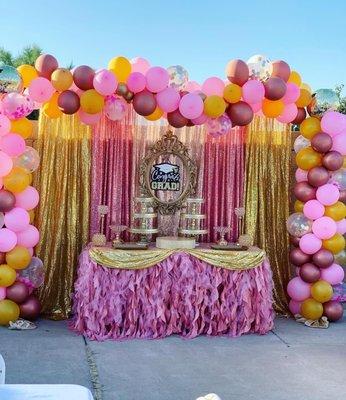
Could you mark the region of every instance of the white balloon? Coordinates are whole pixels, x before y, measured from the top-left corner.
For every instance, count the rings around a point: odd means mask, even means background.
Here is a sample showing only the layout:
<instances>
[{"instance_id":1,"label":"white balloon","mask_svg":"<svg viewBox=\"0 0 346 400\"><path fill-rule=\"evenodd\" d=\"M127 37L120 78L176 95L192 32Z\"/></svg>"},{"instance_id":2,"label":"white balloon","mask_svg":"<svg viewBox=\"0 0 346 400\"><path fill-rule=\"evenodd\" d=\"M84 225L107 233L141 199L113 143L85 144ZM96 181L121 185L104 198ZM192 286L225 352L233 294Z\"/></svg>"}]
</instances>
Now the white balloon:
<instances>
[{"instance_id":1,"label":"white balloon","mask_svg":"<svg viewBox=\"0 0 346 400\"><path fill-rule=\"evenodd\" d=\"M295 139L294 145L294 149L295 153L297 153L302 149L310 146L311 144L310 140L306 139L304 136L300 135Z\"/></svg>"}]
</instances>

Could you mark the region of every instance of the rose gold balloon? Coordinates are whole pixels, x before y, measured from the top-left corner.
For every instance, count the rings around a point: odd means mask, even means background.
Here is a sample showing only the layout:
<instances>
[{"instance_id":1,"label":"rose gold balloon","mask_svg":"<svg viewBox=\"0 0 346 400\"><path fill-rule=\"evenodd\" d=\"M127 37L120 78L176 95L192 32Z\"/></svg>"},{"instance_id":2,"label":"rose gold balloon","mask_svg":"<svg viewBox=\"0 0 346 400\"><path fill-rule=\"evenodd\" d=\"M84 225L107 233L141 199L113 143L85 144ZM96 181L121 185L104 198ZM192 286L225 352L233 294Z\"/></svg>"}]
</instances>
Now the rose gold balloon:
<instances>
[{"instance_id":1,"label":"rose gold balloon","mask_svg":"<svg viewBox=\"0 0 346 400\"><path fill-rule=\"evenodd\" d=\"M95 74L94 70L90 67L86 65L82 65L74 69L73 74L73 79L75 84L78 88L82 90L86 90L93 89L93 81Z\"/></svg>"},{"instance_id":2,"label":"rose gold balloon","mask_svg":"<svg viewBox=\"0 0 346 400\"><path fill-rule=\"evenodd\" d=\"M306 116L306 112L304 108L298 108L298 112L296 118L290 123L299 125L305 120Z\"/></svg>"},{"instance_id":3,"label":"rose gold balloon","mask_svg":"<svg viewBox=\"0 0 346 400\"><path fill-rule=\"evenodd\" d=\"M336 301L329 301L323 304L323 315L327 317L330 322L335 322L339 320L343 317L343 308L342 304Z\"/></svg>"},{"instance_id":4,"label":"rose gold balloon","mask_svg":"<svg viewBox=\"0 0 346 400\"><path fill-rule=\"evenodd\" d=\"M306 182L304 181L302 182L297 182L294 187L294 194L297 199L305 203L306 202L310 200L312 200L316 198L316 188L313 187Z\"/></svg>"},{"instance_id":5,"label":"rose gold balloon","mask_svg":"<svg viewBox=\"0 0 346 400\"><path fill-rule=\"evenodd\" d=\"M11 192L4 189L3 189L1 190L0 191L0 212L7 212L14 208L16 200L15 196Z\"/></svg>"},{"instance_id":6,"label":"rose gold balloon","mask_svg":"<svg viewBox=\"0 0 346 400\"><path fill-rule=\"evenodd\" d=\"M319 280L321 275L320 270L318 267L311 263L305 263L300 267L300 271L299 274L302 280L308 283L313 283Z\"/></svg>"},{"instance_id":7,"label":"rose gold balloon","mask_svg":"<svg viewBox=\"0 0 346 400\"><path fill-rule=\"evenodd\" d=\"M51 76L51 75L58 67L58 63L55 57L51 55L47 54L42 54L36 59L35 63L35 67L38 72L39 76L44 77L50 80Z\"/></svg>"},{"instance_id":8,"label":"rose gold balloon","mask_svg":"<svg viewBox=\"0 0 346 400\"><path fill-rule=\"evenodd\" d=\"M15 282L14 284L6 288L6 298L13 301L18 304L22 303L26 300L29 295L29 290L27 286L24 283L20 282Z\"/></svg>"},{"instance_id":9,"label":"rose gold balloon","mask_svg":"<svg viewBox=\"0 0 346 400\"><path fill-rule=\"evenodd\" d=\"M322 160L322 163L324 167L331 171L335 171L341 168L343 164L343 156L337 151L330 151L326 154L325 154Z\"/></svg>"},{"instance_id":10,"label":"rose gold balloon","mask_svg":"<svg viewBox=\"0 0 346 400\"><path fill-rule=\"evenodd\" d=\"M329 177L329 172L323 167L314 167L308 171L308 176L307 174L308 179L308 183L312 186L316 188L325 184L328 183L330 176Z\"/></svg>"},{"instance_id":11,"label":"rose gold balloon","mask_svg":"<svg viewBox=\"0 0 346 400\"><path fill-rule=\"evenodd\" d=\"M304 264L309 262L311 259L310 255L305 254L300 248L292 248L290 252L290 262L295 265L298 266L300 266Z\"/></svg>"},{"instance_id":12,"label":"rose gold balloon","mask_svg":"<svg viewBox=\"0 0 346 400\"><path fill-rule=\"evenodd\" d=\"M232 126L238 125L239 126L243 126L247 125L252 121L254 114L252 109L250 105L245 102L241 101L236 103L232 104L228 107L226 112L232 123Z\"/></svg>"},{"instance_id":13,"label":"rose gold balloon","mask_svg":"<svg viewBox=\"0 0 346 400\"><path fill-rule=\"evenodd\" d=\"M323 132L320 132L315 135L311 140L311 144L312 148L318 152L323 153L324 153L328 152L331 148L333 143L332 140L331 136Z\"/></svg>"},{"instance_id":14,"label":"rose gold balloon","mask_svg":"<svg viewBox=\"0 0 346 400\"><path fill-rule=\"evenodd\" d=\"M121 96L125 96L128 91L127 85L124 83L119 83L117 87L116 94L120 95Z\"/></svg>"},{"instance_id":15,"label":"rose gold balloon","mask_svg":"<svg viewBox=\"0 0 346 400\"><path fill-rule=\"evenodd\" d=\"M241 86L246 82L248 81L249 77L249 69L246 63L240 59L236 59L234 60L229 61L226 67L226 75L229 81L238 85Z\"/></svg>"},{"instance_id":16,"label":"rose gold balloon","mask_svg":"<svg viewBox=\"0 0 346 400\"><path fill-rule=\"evenodd\" d=\"M273 67L272 76L275 77L279 77L285 81L286 82L288 81L291 71L289 65L284 61L282 60L272 61L272 69Z\"/></svg>"},{"instance_id":17,"label":"rose gold balloon","mask_svg":"<svg viewBox=\"0 0 346 400\"><path fill-rule=\"evenodd\" d=\"M74 92L70 90L66 90L61 93L60 94L58 98L58 106L61 111L65 114L66 114L70 115L75 113L79 110L80 106L80 99L78 95Z\"/></svg>"},{"instance_id":18,"label":"rose gold balloon","mask_svg":"<svg viewBox=\"0 0 346 400\"><path fill-rule=\"evenodd\" d=\"M30 295L25 302L20 305L20 317L25 319L32 320L36 319L39 315L41 310L41 305L39 301L34 295Z\"/></svg>"},{"instance_id":19,"label":"rose gold balloon","mask_svg":"<svg viewBox=\"0 0 346 400\"><path fill-rule=\"evenodd\" d=\"M327 268L334 263L334 254L329 251L325 249L321 249L311 257L314 264L320 268Z\"/></svg>"},{"instance_id":20,"label":"rose gold balloon","mask_svg":"<svg viewBox=\"0 0 346 400\"><path fill-rule=\"evenodd\" d=\"M270 100L278 100L280 99L285 95L286 91L286 86L285 82L282 78L278 77L271 77L264 83L265 93L265 97Z\"/></svg>"},{"instance_id":21,"label":"rose gold balloon","mask_svg":"<svg viewBox=\"0 0 346 400\"><path fill-rule=\"evenodd\" d=\"M155 111L157 103L156 102L155 96L150 92L146 90L143 91L136 94L135 95L133 99L133 106L135 110L138 114L143 116L147 116L151 114Z\"/></svg>"},{"instance_id":22,"label":"rose gold balloon","mask_svg":"<svg viewBox=\"0 0 346 400\"><path fill-rule=\"evenodd\" d=\"M167 112L167 117L168 123L172 126L176 128L181 128L187 125L189 121L189 120L182 115L179 110L175 110L175 111L168 113Z\"/></svg>"}]
</instances>

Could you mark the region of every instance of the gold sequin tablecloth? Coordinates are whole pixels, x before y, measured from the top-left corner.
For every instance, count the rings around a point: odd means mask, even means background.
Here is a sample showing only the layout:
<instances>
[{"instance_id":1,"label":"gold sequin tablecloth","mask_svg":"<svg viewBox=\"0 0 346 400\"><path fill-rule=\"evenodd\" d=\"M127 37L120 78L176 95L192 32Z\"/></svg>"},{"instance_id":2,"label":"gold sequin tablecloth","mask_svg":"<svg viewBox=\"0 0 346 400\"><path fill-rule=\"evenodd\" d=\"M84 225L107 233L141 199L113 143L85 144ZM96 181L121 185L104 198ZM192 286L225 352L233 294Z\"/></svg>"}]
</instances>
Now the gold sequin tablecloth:
<instances>
[{"instance_id":1,"label":"gold sequin tablecloth","mask_svg":"<svg viewBox=\"0 0 346 400\"><path fill-rule=\"evenodd\" d=\"M111 268L134 270L143 269L152 267L166 259L175 253L185 253L193 256L211 265L222 268L232 270L245 270L254 268L260 265L263 261L265 257L265 252L257 248L251 248L246 251L238 251L216 250L207 247L203 247L192 249L168 249L150 248L146 250L124 250L114 249L110 247L91 246L89 249L89 256L95 262L106 267Z\"/></svg>"}]
</instances>

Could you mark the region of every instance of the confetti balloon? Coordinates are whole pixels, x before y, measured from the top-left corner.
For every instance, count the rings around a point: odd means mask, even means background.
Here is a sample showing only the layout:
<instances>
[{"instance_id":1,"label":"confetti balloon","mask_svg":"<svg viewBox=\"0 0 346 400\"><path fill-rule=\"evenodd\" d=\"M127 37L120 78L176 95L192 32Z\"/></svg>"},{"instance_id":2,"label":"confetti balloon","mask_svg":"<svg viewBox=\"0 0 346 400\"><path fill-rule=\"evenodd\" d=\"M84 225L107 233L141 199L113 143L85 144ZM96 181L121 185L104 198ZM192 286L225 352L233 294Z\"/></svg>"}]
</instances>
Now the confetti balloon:
<instances>
[{"instance_id":1,"label":"confetti balloon","mask_svg":"<svg viewBox=\"0 0 346 400\"><path fill-rule=\"evenodd\" d=\"M334 90L330 89L318 89L313 96L312 100L307 108L310 115L317 117L322 117L323 114L328 111L336 111L340 105L340 102L338 97Z\"/></svg>"},{"instance_id":2,"label":"confetti balloon","mask_svg":"<svg viewBox=\"0 0 346 400\"><path fill-rule=\"evenodd\" d=\"M0 93L6 93L19 92L22 90L23 86L22 78L18 72L14 67L6 65L2 65L1 67L0 65Z\"/></svg>"},{"instance_id":3,"label":"confetti balloon","mask_svg":"<svg viewBox=\"0 0 346 400\"><path fill-rule=\"evenodd\" d=\"M36 257L32 257L32 258L28 267L23 270L20 271L20 275L24 278L28 279L33 284L34 288L38 288L39 287L43 284L44 280L44 270L43 263L40 258Z\"/></svg>"},{"instance_id":4,"label":"confetti balloon","mask_svg":"<svg viewBox=\"0 0 346 400\"><path fill-rule=\"evenodd\" d=\"M311 145L310 140L301 135L300 135L295 139L294 144L294 149L295 153L297 153L302 149L310 146Z\"/></svg>"},{"instance_id":5,"label":"confetti balloon","mask_svg":"<svg viewBox=\"0 0 346 400\"><path fill-rule=\"evenodd\" d=\"M113 121L122 120L126 114L128 109L128 105L125 100L114 95L111 95L106 97L105 105L104 110L107 117L109 119Z\"/></svg>"},{"instance_id":6,"label":"confetti balloon","mask_svg":"<svg viewBox=\"0 0 346 400\"><path fill-rule=\"evenodd\" d=\"M247 63L249 70L250 79L255 79L263 81L263 82L269 79L272 74L272 68L273 70L272 64L268 58L266 56L262 55L255 55L248 59Z\"/></svg>"},{"instance_id":7,"label":"confetti balloon","mask_svg":"<svg viewBox=\"0 0 346 400\"><path fill-rule=\"evenodd\" d=\"M232 127L232 125L231 121L228 116L224 114L224 115L221 116L215 119L209 118L206 123L207 129L209 134L210 134L214 137L218 137L223 135L229 132L229 131Z\"/></svg>"},{"instance_id":8,"label":"confetti balloon","mask_svg":"<svg viewBox=\"0 0 346 400\"><path fill-rule=\"evenodd\" d=\"M346 189L346 168L342 168L332 173L330 181L332 183L336 183L341 191Z\"/></svg>"},{"instance_id":9,"label":"confetti balloon","mask_svg":"<svg viewBox=\"0 0 346 400\"><path fill-rule=\"evenodd\" d=\"M26 146L26 148L24 152L19 156L14 159L14 165L18 167L20 167L31 173L35 171L38 167L40 162L40 158L38 152L33 148L29 146Z\"/></svg>"},{"instance_id":10,"label":"confetti balloon","mask_svg":"<svg viewBox=\"0 0 346 400\"><path fill-rule=\"evenodd\" d=\"M12 120L19 119L28 115L32 112L34 108L34 104L32 100L27 96L17 93L13 92L8 94L3 98L2 103L2 108L3 112L8 118Z\"/></svg>"},{"instance_id":11,"label":"confetti balloon","mask_svg":"<svg viewBox=\"0 0 346 400\"><path fill-rule=\"evenodd\" d=\"M175 65L177 66L171 66L167 68L167 69L169 76L169 86L179 90L184 88L185 84L188 82L189 78L187 70L183 67L179 65Z\"/></svg>"},{"instance_id":12,"label":"confetti balloon","mask_svg":"<svg viewBox=\"0 0 346 400\"><path fill-rule=\"evenodd\" d=\"M301 237L306 234L311 232L312 228L312 221L306 217L303 213L294 213L288 217L286 224L288 232L293 236L300 237Z\"/></svg>"}]
</instances>

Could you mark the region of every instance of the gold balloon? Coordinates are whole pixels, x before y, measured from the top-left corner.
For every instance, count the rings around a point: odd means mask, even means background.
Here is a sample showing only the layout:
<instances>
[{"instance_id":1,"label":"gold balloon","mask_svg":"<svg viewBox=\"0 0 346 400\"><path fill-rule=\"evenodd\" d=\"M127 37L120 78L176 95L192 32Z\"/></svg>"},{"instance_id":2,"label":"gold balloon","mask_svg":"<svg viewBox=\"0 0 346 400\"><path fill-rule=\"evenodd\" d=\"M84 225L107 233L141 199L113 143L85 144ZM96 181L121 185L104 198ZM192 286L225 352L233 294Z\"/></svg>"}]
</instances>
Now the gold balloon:
<instances>
[{"instance_id":1,"label":"gold balloon","mask_svg":"<svg viewBox=\"0 0 346 400\"><path fill-rule=\"evenodd\" d=\"M303 211L303 210L305 203L300 201L301 200L296 200L294 204L294 208L295 212L300 213L304 212Z\"/></svg>"},{"instance_id":2,"label":"gold balloon","mask_svg":"<svg viewBox=\"0 0 346 400\"><path fill-rule=\"evenodd\" d=\"M240 86L236 84L232 83L226 85L224 89L223 96L226 101L230 103L236 103L240 101L241 99L242 94L242 90Z\"/></svg>"},{"instance_id":3,"label":"gold balloon","mask_svg":"<svg viewBox=\"0 0 346 400\"><path fill-rule=\"evenodd\" d=\"M13 192L14 193L19 193L26 189L31 183L32 179L32 175L22 168L20 167L13 167L13 168L9 174L3 178L3 182L4 186L5 189Z\"/></svg>"},{"instance_id":4,"label":"gold balloon","mask_svg":"<svg viewBox=\"0 0 346 400\"><path fill-rule=\"evenodd\" d=\"M323 248L330 251L334 254L336 254L342 251L345 247L345 239L341 234L337 233L332 237L333 238L322 240Z\"/></svg>"},{"instance_id":5,"label":"gold balloon","mask_svg":"<svg viewBox=\"0 0 346 400\"><path fill-rule=\"evenodd\" d=\"M300 91L300 95L298 99L295 103L299 108L307 107L310 103L312 100L312 96L310 92L305 89L301 89Z\"/></svg>"},{"instance_id":6,"label":"gold balloon","mask_svg":"<svg viewBox=\"0 0 346 400\"><path fill-rule=\"evenodd\" d=\"M302 82L301 78L298 72L292 70L289 77L288 82L296 84L298 86L300 86Z\"/></svg>"},{"instance_id":7,"label":"gold balloon","mask_svg":"<svg viewBox=\"0 0 346 400\"><path fill-rule=\"evenodd\" d=\"M339 221L346 217L346 206L343 202L339 201L329 206L325 206L325 216L327 216L331 218L336 221Z\"/></svg>"},{"instance_id":8,"label":"gold balloon","mask_svg":"<svg viewBox=\"0 0 346 400\"><path fill-rule=\"evenodd\" d=\"M73 78L72 74L69 69L63 68L58 68L52 73L51 78L51 82L55 89L61 92L69 89L71 86L73 82Z\"/></svg>"},{"instance_id":9,"label":"gold balloon","mask_svg":"<svg viewBox=\"0 0 346 400\"><path fill-rule=\"evenodd\" d=\"M212 118L216 118L222 115L225 111L226 107L226 103L222 97L215 95L211 95L206 98L204 102L204 113L208 116Z\"/></svg>"},{"instance_id":10,"label":"gold balloon","mask_svg":"<svg viewBox=\"0 0 346 400\"><path fill-rule=\"evenodd\" d=\"M113 58L109 61L108 65L108 69L112 71L116 77L119 82L126 82L126 81L128 77L131 72L132 67L130 61L126 58L121 56Z\"/></svg>"},{"instance_id":11,"label":"gold balloon","mask_svg":"<svg viewBox=\"0 0 346 400\"><path fill-rule=\"evenodd\" d=\"M30 224L32 224L34 222L35 214L34 210L32 209L33 210L28 210L28 211L30 218Z\"/></svg>"},{"instance_id":12,"label":"gold balloon","mask_svg":"<svg viewBox=\"0 0 346 400\"><path fill-rule=\"evenodd\" d=\"M318 133L322 130L321 129L320 120L316 118L312 117L307 117L300 125L300 131L301 135L310 140Z\"/></svg>"},{"instance_id":13,"label":"gold balloon","mask_svg":"<svg viewBox=\"0 0 346 400\"><path fill-rule=\"evenodd\" d=\"M92 89L90 89L81 94L80 100L81 108L83 111L89 114L96 114L102 111L104 104L104 97L99 94L96 90Z\"/></svg>"},{"instance_id":14,"label":"gold balloon","mask_svg":"<svg viewBox=\"0 0 346 400\"><path fill-rule=\"evenodd\" d=\"M303 169L304 170L309 170L314 167L323 165L322 164L322 154L321 154L317 152L309 146L298 151L296 155L296 162L299 168Z\"/></svg>"},{"instance_id":15,"label":"gold balloon","mask_svg":"<svg viewBox=\"0 0 346 400\"><path fill-rule=\"evenodd\" d=\"M318 320L323 314L323 305L319 302L314 299L310 298L302 302L301 307L301 315L305 318L309 320Z\"/></svg>"},{"instance_id":16,"label":"gold balloon","mask_svg":"<svg viewBox=\"0 0 346 400\"><path fill-rule=\"evenodd\" d=\"M20 246L15 246L12 250L6 253L6 263L11 267L18 270L25 269L29 264L31 260L31 256L29 251L26 247Z\"/></svg>"},{"instance_id":17,"label":"gold balloon","mask_svg":"<svg viewBox=\"0 0 346 400\"><path fill-rule=\"evenodd\" d=\"M328 301L332 298L333 294L333 289L331 285L327 282L323 280L320 280L312 284L311 289L311 294L314 300L318 301L316 302L324 303Z\"/></svg>"},{"instance_id":18,"label":"gold balloon","mask_svg":"<svg viewBox=\"0 0 346 400\"><path fill-rule=\"evenodd\" d=\"M0 286L4 287L8 287L12 285L15 282L16 278L16 271L12 268L6 264L1 264L0 267Z\"/></svg>"},{"instance_id":19,"label":"gold balloon","mask_svg":"<svg viewBox=\"0 0 346 400\"><path fill-rule=\"evenodd\" d=\"M10 321L15 322L19 317L20 313L20 309L18 305L14 302L10 300L6 299L0 301L0 325L4 326L8 325Z\"/></svg>"}]
</instances>

